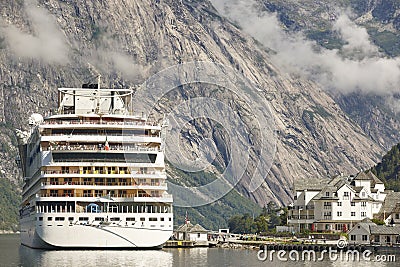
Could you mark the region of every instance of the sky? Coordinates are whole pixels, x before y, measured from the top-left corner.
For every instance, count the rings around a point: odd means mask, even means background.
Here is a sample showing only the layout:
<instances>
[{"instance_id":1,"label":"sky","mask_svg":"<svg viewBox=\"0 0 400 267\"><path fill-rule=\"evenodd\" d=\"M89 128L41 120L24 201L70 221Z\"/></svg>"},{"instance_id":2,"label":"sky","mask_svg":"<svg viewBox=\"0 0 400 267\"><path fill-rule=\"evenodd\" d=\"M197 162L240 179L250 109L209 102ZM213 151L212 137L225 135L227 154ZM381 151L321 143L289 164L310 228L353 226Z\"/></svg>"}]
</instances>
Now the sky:
<instances>
[{"instance_id":1,"label":"sky","mask_svg":"<svg viewBox=\"0 0 400 267\"><path fill-rule=\"evenodd\" d=\"M299 74L320 83L324 89L333 90L343 93L359 92L370 93L391 97L395 93L400 93L400 58L388 58L379 52L378 48L370 41L370 37L366 29L357 25L351 20L351 10L339 11L337 18L333 23L333 29L346 44L341 51L322 48L313 41L307 39L302 32L288 33L283 30L276 13L261 11L261 8L255 0L211 0L216 9L224 16L238 24L247 33L267 47L277 52L272 57L274 64L280 66L282 70L286 70L290 73Z\"/></svg>"}]
</instances>

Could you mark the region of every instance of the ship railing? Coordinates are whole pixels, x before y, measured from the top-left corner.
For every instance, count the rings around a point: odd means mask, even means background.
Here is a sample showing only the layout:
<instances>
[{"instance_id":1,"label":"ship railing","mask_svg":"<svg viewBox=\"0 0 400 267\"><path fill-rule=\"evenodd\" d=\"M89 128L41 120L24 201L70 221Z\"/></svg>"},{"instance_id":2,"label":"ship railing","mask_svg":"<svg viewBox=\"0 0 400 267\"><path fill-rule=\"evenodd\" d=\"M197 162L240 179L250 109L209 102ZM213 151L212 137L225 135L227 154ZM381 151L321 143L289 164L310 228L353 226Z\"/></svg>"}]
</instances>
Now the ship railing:
<instances>
[{"instance_id":1,"label":"ship railing","mask_svg":"<svg viewBox=\"0 0 400 267\"><path fill-rule=\"evenodd\" d=\"M63 185L73 185L94 186L138 186L136 187L145 186L165 186L168 184L164 182L143 183L120 182L59 182L53 181L55 182L42 182L41 184L42 186Z\"/></svg>"},{"instance_id":2,"label":"ship railing","mask_svg":"<svg viewBox=\"0 0 400 267\"><path fill-rule=\"evenodd\" d=\"M73 121L55 120L51 120L49 121L45 121L44 124L47 125L72 125L70 124L77 125L83 125L87 124L92 125L125 125L144 126L160 126L159 124L152 122L144 122L126 121L120 122L122 121L102 121L98 120L92 121Z\"/></svg>"},{"instance_id":3,"label":"ship railing","mask_svg":"<svg viewBox=\"0 0 400 267\"><path fill-rule=\"evenodd\" d=\"M35 196L39 198L54 197L73 197L102 198L111 198L110 200L111 202L113 198L120 198L133 199L137 197L157 198L172 199L172 195L168 194L159 194L155 193L151 194L137 194L139 193L133 194L109 194L106 196L102 195L104 194L94 193L43 193L39 193Z\"/></svg>"},{"instance_id":4,"label":"ship railing","mask_svg":"<svg viewBox=\"0 0 400 267\"><path fill-rule=\"evenodd\" d=\"M171 213L172 211L170 207L156 206L131 206L109 207L108 210L106 208L100 207L100 209L95 211L86 210L85 207L79 206L76 209L70 206L64 207L66 206L49 206L44 205L36 207L36 213L73 213L90 214L97 213L95 214L121 213L125 213L123 214L130 213Z\"/></svg>"},{"instance_id":5,"label":"ship railing","mask_svg":"<svg viewBox=\"0 0 400 267\"><path fill-rule=\"evenodd\" d=\"M47 171L42 171L42 175L47 174L122 174L120 175L129 174L136 175L134 174L141 175L166 175L166 172L150 171L111 171L97 170L99 171L93 170L86 170L80 171L76 170L70 171L50 170L45 170Z\"/></svg>"},{"instance_id":6,"label":"ship railing","mask_svg":"<svg viewBox=\"0 0 400 267\"><path fill-rule=\"evenodd\" d=\"M160 135L158 134L152 134L154 135L148 134L134 134L136 135L128 134L124 134L123 132L121 133L95 133L97 134L91 133L81 133L77 134L65 133L59 133L45 134L44 132L43 136L121 136L126 138L135 137L151 137L160 138Z\"/></svg>"},{"instance_id":7,"label":"ship railing","mask_svg":"<svg viewBox=\"0 0 400 267\"><path fill-rule=\"evenodd\" d=\"M44 151L98 151L132 151L145 152L150 151L161 152L161 149L157 147L147 147L125 146L107 146L100 144L102 145L63 145L44 147L41 149Z\"/></svg>"}]
</instances>

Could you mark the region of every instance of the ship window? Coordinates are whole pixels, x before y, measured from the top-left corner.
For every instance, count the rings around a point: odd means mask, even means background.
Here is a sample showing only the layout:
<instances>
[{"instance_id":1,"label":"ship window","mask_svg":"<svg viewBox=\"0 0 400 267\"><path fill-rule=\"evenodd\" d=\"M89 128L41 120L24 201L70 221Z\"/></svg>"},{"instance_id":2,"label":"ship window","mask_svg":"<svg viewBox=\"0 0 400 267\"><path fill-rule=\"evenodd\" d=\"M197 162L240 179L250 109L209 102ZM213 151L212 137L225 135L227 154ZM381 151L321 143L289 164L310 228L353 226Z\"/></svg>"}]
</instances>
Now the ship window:
<instances>
[{"instance_id":1,"label":"ship window","mask_svg":"<svg viewBox=\"0 0 400 267\"><path fill-rule=\"evenodd\" d=\"M87 217L79 217L79 221L87 221L90 219Z\"/></svg>"},{"instance_id":2,"label":"ship window","mask_svg":"<svg viewBox=\"0 0 400 267\"><path fill-rule=\"evenodd\" d=\"M84 178L83 183L84 181L84 185L91 185L92 183L92 178Z\"/></svg>"},{"instance_id":3,"label":"ship window","mask_svg":"<svg viewBox=\"0 0 400 267\"><path fill-rule=\"evenodd\" d=\"M92 191L90 190L83 190L83 196L86 197L91 197L92 195Z\"/></svg>"},{"instance_id":4,"label":"ship window","mask_svg":"<svg viewBox=\"0 0 400 267\"><path fill-rule=\"evenodd\" d=\"M63 190L63 196L68 197L74 196L73 195L72 190Z\"/></svg>"},{"instance_id":5,"label":"ship window","mask_svg":"<svg viewBox=\"0 0 400 267\"><path fill-rule=\"evenodd\" d=\"M145 221L145 219L146 218L142 217L141 216L140 221Z\"/></svg>"},{"instance_id":6,"label":"ship window","mask_svg":"<svg viewBox=\"0 0 400 267\"><path fill-rule=\"evenodd\" d=\"M95 196L97 197L101 197L103 194L103 190L95 190Z\"/></svg>"},{"instance_id":7,"label":"ship window","mask_svg":"<svg viewBox=\"0 0 400 267\"><path fill-rule=\"evenodd\" d=\"M67 173L68 175L69 171L69 167L67 167L63 166L62 169L62 173Z\"/></svg>"},{"instance_id":8,"label":"ship window","mask_svg":"<svg viewBox=\"0 0 400 267\"><path fill-rule=\"evenodd\" d=\"M65 217L55 217L55 221L64 221L65 219Z\"/></svg>"},{"instance_id":9,"label":"ship window","mask_svg":"<svg viewBox=\"0 0 400 267\"><path fill-rule=\"evenodd\" d=\"M48 217L47 219L48 221L52 221L52 217Z\"/></svg>"},{"instance_id":10,"label":"ship window","mask_svg":"<svg viewBox=\"0 0 400 267\"><path fill-rule=\"evenodd\" d=\"M133 217L128 217L127 216L126 221L135 221L135 218Z\"/></svg>"},{"instance_id":11,"label":"ship window","mask_svg":"<svg viewBox=\"0 0 400 267\"><path fill-rule=\"evenodd\" d=\"M157 221L157 218L155 217L151 217L150 216L149 221Z\"/></svg>"},{"instance_id":12,"label":"ship window","mask_svg":"<svg viewBox=\"0 0 400 267\"><path fill-rule=\"evenodd\" d=\"M86 174L91 174L92 173L91 168L92 167L83 167L83 173Z\"/></svg>"},{"instance_id":13,"label":"ship window","mask_svg":"<svg viewBox=\"0 0 400 267\"><path fill-rule=\"evenodd\" d=\"M120 221L120 218L118 217L114 217L110 218L110 221Z\"/></svg>"}]
</instances>

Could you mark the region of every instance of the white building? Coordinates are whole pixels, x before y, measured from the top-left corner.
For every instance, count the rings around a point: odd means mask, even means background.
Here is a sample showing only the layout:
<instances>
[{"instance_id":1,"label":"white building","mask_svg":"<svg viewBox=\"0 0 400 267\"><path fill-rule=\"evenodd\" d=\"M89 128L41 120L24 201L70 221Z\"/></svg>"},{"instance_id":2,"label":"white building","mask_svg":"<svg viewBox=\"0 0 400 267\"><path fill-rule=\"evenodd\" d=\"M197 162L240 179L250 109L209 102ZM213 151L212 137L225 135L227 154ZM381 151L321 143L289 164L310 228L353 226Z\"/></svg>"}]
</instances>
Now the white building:
<instances>
[{"instance_id":1,"label":"white building","mask_svg":"<svg viewBox=\"0 0 400 267\"><path fill-rule=\"evenodd\" d=\"M175 236L177 240L184 240L193 241L198 244L206 242L207 244L208 240L208 235L209 231L205 229L205 228L198 224L194 225L189 222L186 222L186 223L180 226L175 232Z\"/></svg>"},{"instance_id":2,"label":"white building","mask_svg":"<svg viewBox=\"0 0 400 267\"><path fill-rule=\"evenodd\" d=\"M377 225L368 219L364 219L364 220L354 226L348 233L349 239L349 243L360 244L371 244L389 246L396 245L396 246L400 244L400 226Z\"/></svg>"},{"instance_id":3,"label":"white building","mask_svg":"<svg viewBox=\"0 0 400 267\"><path fill-rule=\"evenodd\" d=\"M288 225L293 227L298 231L308 230L313 231L346 231L352 228L358 222L366 218L371 218L380 211L386 195L384 184L371 172L361 172L356 176L337 176L329 180L313 179L309 179L305 181L297 181L295 185L296 194L294 203L289 207L288 220Z\"/></svg>"},{"instance_id":4,"label":"white building","mask_svg":"<svg viewBox=\"0 0 400 267\"><path fill-rule=\"evenodd\" d=\"M348 233L349 241L350 243L363 244L370 244L371 240L371 232L370 228L371 226L375 226L377 225L370 220L370 219L366 218L360 222L355 225Z\"/></svg>"}]
</instances>

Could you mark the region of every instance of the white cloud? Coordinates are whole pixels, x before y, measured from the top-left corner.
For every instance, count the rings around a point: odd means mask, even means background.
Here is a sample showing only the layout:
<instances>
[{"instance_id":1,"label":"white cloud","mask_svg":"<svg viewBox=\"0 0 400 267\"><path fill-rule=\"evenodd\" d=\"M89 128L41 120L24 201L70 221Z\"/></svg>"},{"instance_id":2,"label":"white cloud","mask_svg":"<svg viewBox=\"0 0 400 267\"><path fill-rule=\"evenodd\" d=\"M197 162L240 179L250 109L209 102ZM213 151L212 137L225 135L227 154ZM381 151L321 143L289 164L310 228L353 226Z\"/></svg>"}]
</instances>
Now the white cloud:
<instances>
[{"instance_id":1,"label":"white cloud","mask_svg":"<svg viewBox=\"0 0 400 267\"><path fill-rule=\"evenodd\" d=\"M323 87L346 93L356 91L388 95L399 92L400 86L400 58L386 58L378 53L378 49L369 39L367 31L353 23L345 13L341 14L334 24L333 28L346 43L342 51L325 49L319 46L313 41L308 40L302 33L288 33L283 30L276 14L262 11L254 0L211 0L215 7L220 13L241 26L243 30L269 48L277 52L272 57L273 62L284 70L311 78L319 82Z\"/></svg>"},{"instance_id":2,"label":"white cloud","mask_svg":"<svg viewBox=\"0 0 400 267\"><path fill-rule=\"evenodd\" d=\"M368 33L366 29L358 26L351 20L347 14L341 14L337 19L333 25L333 30L339 33L343 41L348 42L343 46L343 50L348 54L352 53L359 54L362 56L378 55L378 49L375 45L371 43Z\"/></svg>"},{"instance_id":3,"label":"white cloud","mask_svg":"<svg viewBox=\"0 0 400 267\"><path fill-rule=\"evenodd\" d=\"M14 53L18 57L28 58L41 60L48 63L66 64L68 61L69 47L63 34L57 26L57 23L54 17L46 10L37 6L37 2L33 1L26 1L24 7L27 18L32 28L32 33L25 32L14 25L5 22L0 20L0 32L4 37L9 47Z\"/></svg>"}]
</instances>

